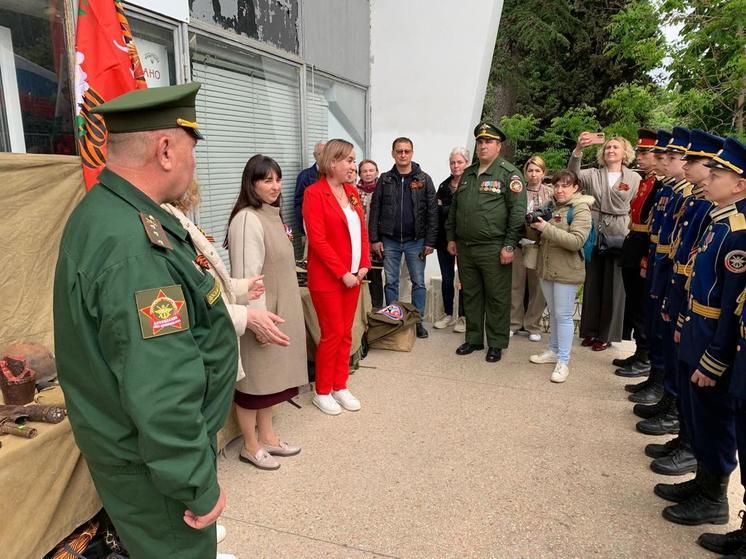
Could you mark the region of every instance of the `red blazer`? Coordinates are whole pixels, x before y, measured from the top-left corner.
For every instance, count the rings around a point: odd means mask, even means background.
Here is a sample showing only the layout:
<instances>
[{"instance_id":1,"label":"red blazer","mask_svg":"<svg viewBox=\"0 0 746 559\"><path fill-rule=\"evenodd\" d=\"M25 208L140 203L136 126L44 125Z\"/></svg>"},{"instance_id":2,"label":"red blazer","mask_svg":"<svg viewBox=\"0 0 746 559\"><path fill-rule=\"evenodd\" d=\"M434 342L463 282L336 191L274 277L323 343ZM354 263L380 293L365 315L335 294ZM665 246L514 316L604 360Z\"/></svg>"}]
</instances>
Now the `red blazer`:
<instances>
[{"instance_id":1,"label":"red blazer","mask_svg":"<svg viewBox=\"0 0 746 559\"><path fill-rule=\"evenodd\" d=\"M321 176L319 180L304 191L302 210L308 245L308 286L310 290L329 291L346 289L341 278L348 272L358 272L349 268L352 257L352 249L347 220L332 191L326 177ZM357 211L361 224L361 251L360 268L370 268L370 254L368 237L364 214L357 190L353 185L343 184L344 188L352 206Z\"/></svg>"}]
</instances>

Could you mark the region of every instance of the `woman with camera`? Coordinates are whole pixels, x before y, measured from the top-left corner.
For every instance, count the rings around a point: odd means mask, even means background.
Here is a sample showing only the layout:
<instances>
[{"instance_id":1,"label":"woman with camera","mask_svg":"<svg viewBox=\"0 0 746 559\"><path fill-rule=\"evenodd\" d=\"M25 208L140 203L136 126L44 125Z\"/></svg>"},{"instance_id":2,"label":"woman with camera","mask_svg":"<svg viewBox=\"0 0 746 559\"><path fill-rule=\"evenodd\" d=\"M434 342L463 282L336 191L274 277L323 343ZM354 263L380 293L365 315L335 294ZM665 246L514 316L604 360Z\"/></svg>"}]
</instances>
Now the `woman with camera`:
<instances>
[{"instance_id":1,"label":"woman with camera","mask_svg":"<svg viewBox=\"0 0 746 559\"><path fill-rule=\"evenodd\" d=\"M583 291L583 303L580 326L580 334L583 339L582 345L600 351L607 349L611 342L621 341L624 321L625 293L619 261L623 242L628 230L630 204L637 191L642 177L628 167L634 159L634 151L628 140L618 135L606 140L603 133L582 132L567 167L577 174L581 188L596 200L591 210L598 232L598 242L588 266ZM595 144L601 144L597 157L599 168L580 169L583 149Z\"/></svg>"},{"instance_id":2,"label":"woman with camera","mask_svg":"<svg viewBox=\"0 0 746 559\"><path fill-rule=\"evenodd\" d=\"M563 383L569 375L569 363L574 331L573 317L577 290L585 277L585 266L583 248L592 228L591 206L596 202L593 197L582 194L577 175L573 171L563 170L553 176L554 208L542 218L539 211L530 216L532 220L529 235L538 241L537 267L536 272L540 279L543 293L548 305L550 314L550 337L549 348L541 354L530 356L530 362L538 364L556 363L550 378L552 382Z\"/></svg>"},{"instance_id":3,"label":"woman with camera","mask_svg":"<svg viewBox=\"0 0 746 559\"><path fill-rule=\"evenodd\" d=\"M525 234L514 251L512 272L511 317L510 336L523 330L527 333L530 341L537 342L541 340L539 321L546 305L536 270L536 257L538 248L534 241ZM544 182L546 171L546 164L540 156L531 156L524 165L523 170L526 179L527 215L534 211L547 207L552 199L552 187ZM524 304L527 298L527 305Z\"/></svg>"}]
</instances>

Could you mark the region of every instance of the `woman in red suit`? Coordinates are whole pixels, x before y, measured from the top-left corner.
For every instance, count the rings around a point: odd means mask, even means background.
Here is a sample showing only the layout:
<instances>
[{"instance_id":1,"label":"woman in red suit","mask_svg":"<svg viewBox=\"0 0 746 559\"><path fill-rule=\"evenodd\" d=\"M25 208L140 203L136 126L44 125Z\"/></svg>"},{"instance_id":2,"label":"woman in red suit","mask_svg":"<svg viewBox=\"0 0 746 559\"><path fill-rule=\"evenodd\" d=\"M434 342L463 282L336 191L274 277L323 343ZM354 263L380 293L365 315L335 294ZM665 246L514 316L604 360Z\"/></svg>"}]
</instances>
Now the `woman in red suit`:
<instances>
[{"instance_id":1,"label":"woman in red suit","mask_svg":"<svg viewBox=\"0 0 746 559\"><path fill-rule=\"evenodd\" d=\"M343 407L351 412L361 408L359 400L347 388L350 349L352 342L352 327L362 281L370 266L368 239L363 210L356 187L350 183L356 170L353 144L336 138L327 143L318 160L319 180L305 190L303 202L303 216L308 243L308 286L320 325L321 337L316 353L316 393L312 402L324 413L337 416Z\"/></svg>"}]
</instances>

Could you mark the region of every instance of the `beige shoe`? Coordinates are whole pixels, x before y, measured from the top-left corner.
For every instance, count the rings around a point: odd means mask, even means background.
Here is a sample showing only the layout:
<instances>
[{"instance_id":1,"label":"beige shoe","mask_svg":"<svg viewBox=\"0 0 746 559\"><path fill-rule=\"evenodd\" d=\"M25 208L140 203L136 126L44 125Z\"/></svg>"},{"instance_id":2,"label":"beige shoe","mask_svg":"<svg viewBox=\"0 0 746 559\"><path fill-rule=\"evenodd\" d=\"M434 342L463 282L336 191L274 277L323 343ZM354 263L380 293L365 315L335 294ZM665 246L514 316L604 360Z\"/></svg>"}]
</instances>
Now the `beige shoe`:
<instances>
[{"instance_id":1,"label":"beige shoe","mask_svg":"<svg viewBox=\"0 0 746 559\"><path fill-rule=\"evenodd\" d=\"M465 333L466 331L466 322L465 317L461 316L463 317L458 317L458 318L453 329L454 332L459 333Z\"/></svg>"},{"instance_id":2,"label":"beige shoe","mask_svg":"<svg viewBox=\"0 0 746 559\"><path fill-rule=\"evenodd\" d=\"M568 365L563 363L557 362L554 370L550 378L551 381L557 383L561 383L565 382L569 374L569 370Z\"/></svg>"},{"instance_id":3,"label":"beige shoe","mask_svg":"<svg viewBox=\"0 0 746 559\"><path fill-rule=\"evenodd\" d=\"M436 329L444 329L454 324L454 318L450 315L446 315L434 323L433 326Z\"/></svg>"},{"instance_id":4,"label":"beige shoe","mask_svg":"<svg viewBox=\"0 0 746 559\"><path fill-rule=\"evenodd\" d=\"M530 362L536 364L546 364L557 363L557 356L552 350L547 350L539 354L532 355L528 358Z\"/></svg>"},{"instance_id":5,"label":"beige shoe","mask_svg":"<svg viewBox=\"0 0 746 559\"><path fill-rule=\"evenodd\" d=\"M257 468L263 470L275 470L280 468L280 464L262 447L253 457L243 446L239 455L240 461L252 464Z\"/></svg>"},{"instance_id":6,"label":"beige shoe","mask_svg":"<svg viewBox=\"0 0 746 559\"><path fill-rule=\"evenodd\" d=\"M298 455L301 451L301 447L297 446L293 446L288 443L284 441L280 441L278 446L263 444L263 446L267 452L271 455L275 456L288 457Z\"/></svg>"}]
</instances>

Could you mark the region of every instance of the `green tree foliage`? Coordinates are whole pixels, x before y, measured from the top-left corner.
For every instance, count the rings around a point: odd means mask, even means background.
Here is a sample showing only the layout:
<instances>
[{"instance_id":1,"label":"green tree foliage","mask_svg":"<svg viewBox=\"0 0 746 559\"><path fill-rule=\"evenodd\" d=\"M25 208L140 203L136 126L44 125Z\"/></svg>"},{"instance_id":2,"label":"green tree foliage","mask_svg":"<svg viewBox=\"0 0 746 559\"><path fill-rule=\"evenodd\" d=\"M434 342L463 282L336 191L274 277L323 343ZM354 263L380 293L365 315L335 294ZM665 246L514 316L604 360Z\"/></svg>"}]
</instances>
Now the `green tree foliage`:
<instances>
[{"instance_id":1,"label":"green tree foliage","mask_svg":"<svg viewBox=\"0 0 746 559\"><path fill-rule=\"evenodd\" d=\"M513 158L519 164L533 153L544 155L550 168L557 169L565 165L578 134L583 130L603 130L607 136L618 135L634 140L639 126L670 128L675 124L703 128L722 134L743 133L743 116L746 91L746 0L622 0L570 2L559 0L505 1L484 108L483 117L500 123L508 135ZM667 45L661 30L664 24L680 29L679 40ZM596 154L588 149L585 155L589 163Z\"/></svg>"}]
</instances>

